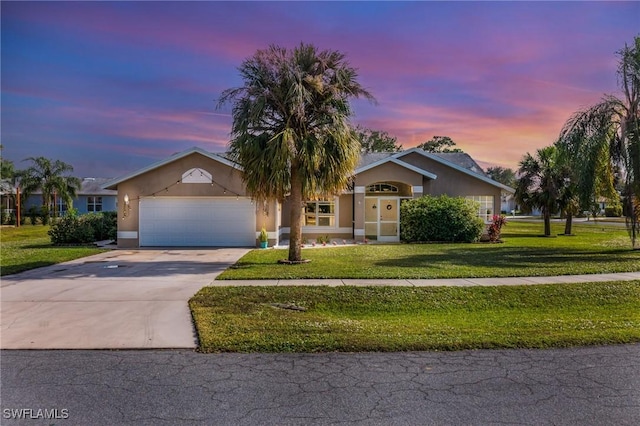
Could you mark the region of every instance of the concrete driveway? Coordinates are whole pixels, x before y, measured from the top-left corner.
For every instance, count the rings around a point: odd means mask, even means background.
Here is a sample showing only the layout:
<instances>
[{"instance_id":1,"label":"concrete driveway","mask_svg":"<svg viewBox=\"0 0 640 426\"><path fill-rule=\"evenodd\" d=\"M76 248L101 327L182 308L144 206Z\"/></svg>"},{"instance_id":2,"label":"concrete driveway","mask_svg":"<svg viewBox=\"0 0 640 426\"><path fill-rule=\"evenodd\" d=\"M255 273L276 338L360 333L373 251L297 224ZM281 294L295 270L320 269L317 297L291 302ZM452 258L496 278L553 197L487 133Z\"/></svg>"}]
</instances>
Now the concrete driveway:
<instances>
[{"instance_id":1,"label":"concrete driveway","mask_svg":"<svg viewBox=\"0 0 640 426\"><path fill-rule=\"evenodd\" d=\"M0 294L0 349L111 349L134 348L196 348L196 338L187 300L201 288L211 283L218 274L250 250L241 248L221 248L217 249L117 250L2 278Z\"/></svg>"}]
</instances>

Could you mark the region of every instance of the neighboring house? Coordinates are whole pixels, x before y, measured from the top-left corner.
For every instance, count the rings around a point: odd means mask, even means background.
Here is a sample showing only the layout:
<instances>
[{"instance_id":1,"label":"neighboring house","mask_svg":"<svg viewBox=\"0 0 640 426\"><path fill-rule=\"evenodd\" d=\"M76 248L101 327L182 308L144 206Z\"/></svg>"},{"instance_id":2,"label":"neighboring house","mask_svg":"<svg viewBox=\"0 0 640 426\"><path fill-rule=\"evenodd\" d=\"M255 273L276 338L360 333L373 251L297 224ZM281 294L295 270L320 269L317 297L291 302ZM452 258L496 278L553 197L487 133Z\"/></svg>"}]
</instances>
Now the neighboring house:
<instances>
[{"instance_id":1,"label":"neighboring house","mask_svg":"<svg viewBox=\"0 0 640 426\"><path fill-rule=\"evenodd\" d=\"M9 181L5 180L0 180L0 209L4 215L8 215L15 212L15 202L16 188ZM2 217L2 221L4 222L6 218Z\"/></svg>"},{"instance_id":2,"label":"neighboring house","mask_svg":"<svg viewBox=\"0 0 640 426\"><path fill-rule=\"evenodd\" d=\"M515 198L515 194L505 191L503 191L501 196L502 200L501 205L501 210L504 214L509 215L514 214L518 207Z\"/></svg>"},{"instance_id":3,"label":"neighboring house","mask_svg":"<svg viewBox=\"0 0 640 426\"><path fill-rule=\"evenodd\" d=\"M269 233L270 245L290 237L288 201L255 204L245 191L239 166L220 154L211 153L199 148L192 148L105 184L104 189L117 190L119 210L118 219L118 247L127 248L146 246L255 246L260 229L264 226ZM330 199L305 202L303 218L303 238L314 240L318 236L343 239L390 241L399 241L400 232L399 209L402 200L420 197L425 194L467 197L480 203L478 214L484 221L489 221L495 212L500 212L502 192L513 193L513 189L489 179L467 154L435 154L416 149L394 153L376 153L363 155L355 174L352 189Z\"/></svg>"},{"instance_id":4,"label":"neighboring house","mask_svg":"<svg viewBox=\"0 0 640 426\"><path fill-rule=\"evenodd\" d=\"M103 185L112 179L100 178L83 178L80 189L73 200L73 208L77 209L79 214L83 214L91 212L112 211L117 211L117 191L104 189ZM36 207L40 208L42 204L42 195L41 190L30 194L28 198L24 201L23 211L26 212L32 207ZM64 215L69 208L60 197L56 197L56 212L60 215Z\"/></svg>"}]
</instances>

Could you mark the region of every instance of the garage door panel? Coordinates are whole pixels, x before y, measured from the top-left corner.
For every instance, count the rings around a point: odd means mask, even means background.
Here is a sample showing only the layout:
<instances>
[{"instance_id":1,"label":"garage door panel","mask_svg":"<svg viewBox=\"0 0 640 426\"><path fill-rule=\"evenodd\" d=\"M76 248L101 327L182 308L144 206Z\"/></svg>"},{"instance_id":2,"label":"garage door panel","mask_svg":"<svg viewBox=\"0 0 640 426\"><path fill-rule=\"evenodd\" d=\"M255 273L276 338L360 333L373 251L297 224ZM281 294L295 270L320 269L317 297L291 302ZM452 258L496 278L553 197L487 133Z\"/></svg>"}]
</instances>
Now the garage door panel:
<instances>
[{"instance_id":1,"label":"garage door panel","mask_svg":"<svg viewBox=\"0 0 640 426\"><path fill-rule=\"evenodd\" d=\"M140 203L140 246L255 246L255 209L248 198L182 198L156 197L158 198L142 199Z\"/></svg>"}]
</instances>

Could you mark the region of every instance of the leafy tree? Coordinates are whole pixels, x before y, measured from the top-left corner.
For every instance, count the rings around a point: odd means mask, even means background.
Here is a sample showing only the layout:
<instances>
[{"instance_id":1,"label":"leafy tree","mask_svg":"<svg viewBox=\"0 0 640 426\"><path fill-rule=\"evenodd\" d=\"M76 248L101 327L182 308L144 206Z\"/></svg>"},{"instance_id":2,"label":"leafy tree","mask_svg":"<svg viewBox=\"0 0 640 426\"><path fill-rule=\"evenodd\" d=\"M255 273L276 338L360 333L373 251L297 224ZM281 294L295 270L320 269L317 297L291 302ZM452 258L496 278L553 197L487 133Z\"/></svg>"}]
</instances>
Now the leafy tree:
<instances>
[{"instance_id":1,"label":"leafy tree","mask_svg":"<svg viewBox=\"0 0 640 426\"><path fill-rule=\"evenodd\" d=\"M424 151L436 153L462 153L463 151L458 148L453 148L456 144L450 137L446 136L434 136L431 140L424 142L416 147L424 150Z\"/></svg>"},{"instance_id":2,"label":"leafy tree","mask_svg":"<svg viewBox=\"0 0 640 426\"><path fill-rule=\"evenodd\" d=\"M361 152L365 153L378 152L397 152L402 150L402 145L397 144L397 138L388 134L387 132L368 129L358 126L355 130L361 146Z\"/></svg>"},{"instance_id":3,"label":"leafy tree","mask_svg":"<svg viewBox=\"0 0 640 426\"><path fill-rule=\"evenodd\" d=\"M0 178L3 180L11 181L13 179L15 172L14 164L12 161L2 158L1 161Z\"/></svg>"},{"instance_id":4,"label":"leafy tree","mask_svg":"<svg viewBox=\"0 0 640 426\"><path fill-rule=\"evenodd\" d=\"M515 173L511 168L505 168L498 166L494 167L487 168L486 174L492 179L503 184L512 188L516 186L516 181L517 181Z\"/></svg>"},{"instance_id":5,"label":"leafy tree","mask_svg":"<svg viewBox=\"0 0 640 426\"><path fill-rule=\"evenodd\" d=\"M30 157L23 161L31 161L32 165L26 169L17 172L16 174L20 181L20 185L25 199L32 193L38 190L42 190L42 206L50 210L54 202L54 193L61 197L70 209L72 205L72 200L81 186L81 179L67 174L73 171L73 166L59 160L51 160L44 157Z\"/></svg>"},{"instance_id":6,"label":"leafy tree","mask_svg":"<svg viewBox=\"0 0 640 426\"><path fill-rule=\"evenodd\" d=\"M243 82L243 86L226 90L222 94L219 106L231 101L233 121L229 154L243 169L243 179L249 192L254 198L264 200L289 198L291 228L288 260L301 261L302 223L303 202L333 195L346 188L359 159L360 144L349 122L352 112L349 99L361 97L374 101L373 96L358 83L356 70L349 65L342 53L329 50L318 51L313 45L302 44L291 50L273 45L265 50L260 50L242 63L239 69Z\"/></svg>"},{"instance_id":7,"label":"leafy tree","mask_svg":"<svg viewBox=\"0 0 640 426\"><path fill-rule=\"evenodd\" d=\"M544 236L551 236L551 227L550 223L551 215L556 212L559 206L558 201L562 194L568 177L562 168L558 168L557 151L554 145L537 150L535 158L528 152L519 163L518 173L520 177L517 183L515 196L517 201L525 211L530 211L536 207L542 211L544 222Z\"/></svg>"},{"instance_id":8,"label":"leafy tree","mask_svg":"<svg viewBox=\"0 0 640 426\"><path fill-rule=\"evenodd\" d=\"M622 97L606 95L598 104L576 111L563 126L557 145L565 156L580 160L575 163L577 192L582 203L592 200L597 194L615 183L615 170L622 170L625 177L624 193L626 197L627 209L627 226L631 238L632 248L638 248L638 238L640 234L640 218L636 212L640 211L640 36L635 36L633 46L626 45L617 53L619 57L618 74Z\"/></svg>"}]
</instances>

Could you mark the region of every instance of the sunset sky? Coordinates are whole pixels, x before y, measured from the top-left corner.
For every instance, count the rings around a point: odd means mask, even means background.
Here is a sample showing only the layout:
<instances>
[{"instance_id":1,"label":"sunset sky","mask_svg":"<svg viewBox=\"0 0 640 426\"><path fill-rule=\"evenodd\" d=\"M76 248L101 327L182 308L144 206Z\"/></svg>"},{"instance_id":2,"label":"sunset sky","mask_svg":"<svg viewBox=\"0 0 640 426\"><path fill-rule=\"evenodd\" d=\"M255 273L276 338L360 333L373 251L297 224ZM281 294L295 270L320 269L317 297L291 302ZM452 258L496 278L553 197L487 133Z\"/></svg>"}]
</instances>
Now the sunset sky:
<instances>
[{"instance_id":1,"label":"sunset sky","mask_svg":"<svg viewBox=\"0 0 640 426\"><path fill-rule=\"evenodd\" d=\"M618 93L616 70L618 50L640 33L640 2L135 2L1 2L1 24L1 138L4 157L14 161L18 169L26 167L25 157L44 156L73 164L76 176L117 177L193 146L216 152L225 151L231 125L230 106L216 110L216 102L222 90L242 84L237 69L243 59L272 44L291 48L303 42L345 53L351 65L359 70L359 81L377 98L377 106L363 101L354 102L353 123L393 135L407 149L438 135L447 135L484 166L496 165L514 168L524 154L553 143L562 125L574 110L597 102L606 93Z\"/></svg>"}]
</instances>

